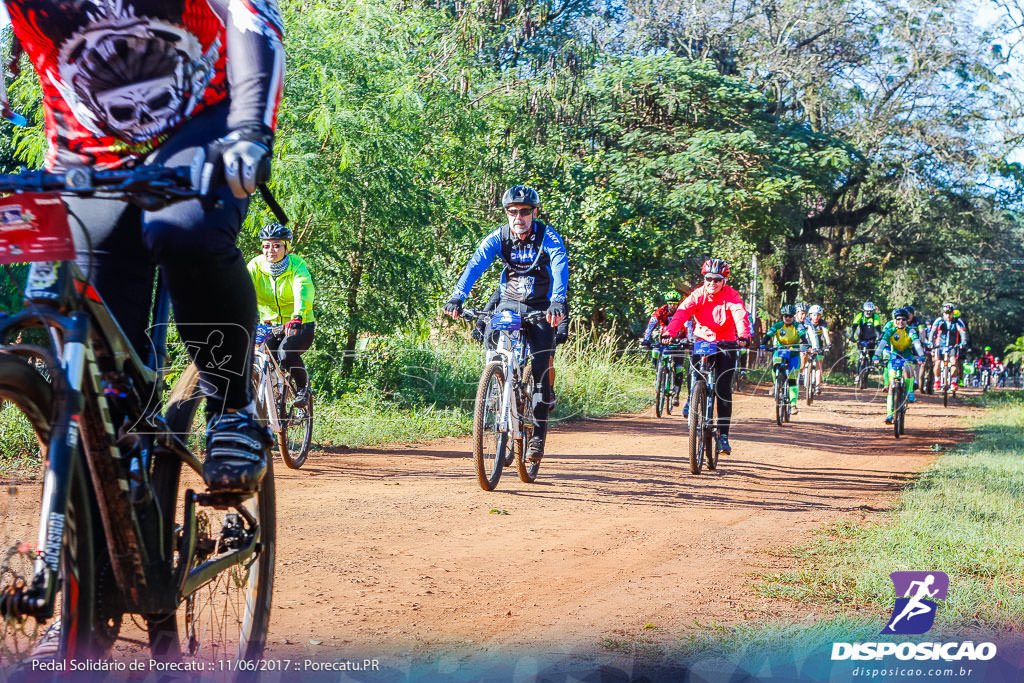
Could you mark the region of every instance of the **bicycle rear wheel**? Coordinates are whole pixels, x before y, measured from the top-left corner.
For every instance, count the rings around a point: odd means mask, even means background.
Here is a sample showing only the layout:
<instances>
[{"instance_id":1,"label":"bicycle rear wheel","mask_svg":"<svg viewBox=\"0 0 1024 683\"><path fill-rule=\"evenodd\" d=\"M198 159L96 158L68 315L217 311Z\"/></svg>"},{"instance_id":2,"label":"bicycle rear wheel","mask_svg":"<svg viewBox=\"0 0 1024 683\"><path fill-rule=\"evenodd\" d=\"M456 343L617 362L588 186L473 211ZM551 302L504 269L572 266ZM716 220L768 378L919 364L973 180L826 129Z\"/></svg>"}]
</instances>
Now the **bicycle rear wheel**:
<instances>
[{"instance_id":1,"label":"bicycle rear wheel","mask_svg":"<svg viewBox=\"0 0 1024 683\"><path fill-rule=\"evenodd\" d=\"M783 427L785 419L786 407L788 404L788 388L783 371L781 368L776 371L775 391L776 419L778 425Z\"/></svg>"},{"instance_id":2,"label":"bicycle rear wheel","mask_svg":"<svg viewBox=\"0 0 1024 683\"><path fill-rule=\"evenodd\" d=\"M284 462L291 469L301 468L307 458L311 444L313 429L313 416L312 401L302 407L294 404L298 392L294 378L288 375L284 390L278 401L278 414L282 429L278 434L278 448Z\"/></svg>"},{"instance_id":3,"label":"bicycle rear wheel","mask_svg":"<svg viewBox=\"0 0 1024 683\"><path fill-rule=\"evenodd\" d=\"M656 403L655 401L656 416L660 418L663 414L663 409L665 394L665 387L666 365L663 358L659 357L658 366L656 376Z\"/></svg>"},{"instance_id":4,"label":"bicycle rear wheel","mask_svg":"<svg viewBox=\"0 0 1024 683\"><path fill-rule=\"evenodd\" d=\"M257 538L256 553L246 562L231 566L217 574L212 581L182 599L173 614L144 615L151 650L155 658L206 664L206 670L214 671L219 662L231 659L253 661L261 659L265 648L273 588L276 547L276 519L273 459L268 452L266 474L257 492L245 500L221 509L197 505L197 559L190 569L217 556L217 550ZM153 490L164 517L163 561L176 566L181 562L180 543L184 520L185 490L203 491L206 487L200 476L190 468L183 468L181 460L171 453L157 452L152 477ZM194 365L190 365L172 389L167 404L165 418L171 430L194 444L201 441L205 425L202 412L198 410L202 397L198 387L198 373ZM245 667L241 667L236 678L246 678ZM261 420L267 419L258 405Z\"/></svg>"},{"instance_id":5,"label":"bicycle rear wheel","mask_svg":"<svg viewBox=\"0 0 1024 683\"><path fill-rule=\"evenodd\" d=\"M813 367L813 361L810 361L805 369L805 379L804 383L806 392L806 403L808 406L812 405L815 388L815 373Z\"/></svg>"},{"instance_id":6,"label":"bicycle rear wheel","mask_svg":"<svg viewBox=\"0 0 1024 683\"><path fill-rule=\"evenodd\" d=\"M690 409L688 419L688 451L691 474L700 474L705 455L706 444L705 439L705 412L704 408L707 397L707 386L704 379L696 379L690 393Z\"/></svg>"},{"instance_id":7,"label":"bicycle rear wheel","mask_svg":"<svg viewBox=\"0 0 1024 683\"><path fill-rule=\"evenodd\" d=\"M96 532L100 525L84 459L79 451L72 459L68 507L64 521L64 534L59 561L57 593L53 621L5 614L0 626L0 680L23 673L33 676L31 661L100 658L106 656L120 623L120 613L111 616L117 623L108 625L97 597L101 591L97 568L106 557L102 534ZM0 410L4 425L3 450L13 468L6 476L8 483L0 497L0 592L0 602L11 592L23 590L31 579L36 558L38 523L43 501L43 483L47 448L54 418L54 399L51 387L35 367L19 357L0 354Z\"/></svg>"},{"instance_id":8,"label":"bicycle rear wheel","mask_svg":"<svg viewBox=\"0 0 1024 683\"><path fill-rule=\"evenodd\" d=\"M504 390L506 379L504 369L500 362L491 362L485 367L479 383L475 401L473 434L474 440L474 464L479 484L486 491L492 491L499 481L507 450L512 447L506 425L506 431L499 431Z\"/></svg>"},{"instance_id":9,"label":"bicycle rear wheel","mask_svg":"<svg viewBox=\"0 0 1024 683\"><path fill-rule=\"evenodd\" d=\"M524 407L521 418L522 426L525 436L515 440L514 453L514 460L520 480L525 483L533 483L539 471L540 462L527 460L525 453L528 443L534 432L532 403L529 396L525 396L523 400ZM525 371L523 376L529 376Z\"/></svg>"},{"instance_id":10,"label":"bicycle rear wheel","mask_svg":"<svg viewBox=\"0 0 1024 683\"><path fill-rule=\"evenodd\" d=\"M895 438L899 438L901 433L901 425L904 395L902 380L897 380L892 389L893 399L892 403L893 407L893 428Z\"/></svg>"}]
</instances>

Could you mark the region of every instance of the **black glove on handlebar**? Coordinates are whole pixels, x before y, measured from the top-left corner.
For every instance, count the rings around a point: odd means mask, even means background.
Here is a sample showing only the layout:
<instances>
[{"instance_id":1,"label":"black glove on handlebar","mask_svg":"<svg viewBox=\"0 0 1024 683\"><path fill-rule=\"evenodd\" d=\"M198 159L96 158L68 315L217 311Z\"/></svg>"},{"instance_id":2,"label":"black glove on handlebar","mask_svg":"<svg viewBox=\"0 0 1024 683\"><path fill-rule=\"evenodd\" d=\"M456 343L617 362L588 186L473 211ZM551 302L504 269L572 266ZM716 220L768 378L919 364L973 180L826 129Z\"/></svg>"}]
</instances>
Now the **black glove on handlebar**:
<instances>
[{"instance_id":1,"label":"black glove on handlebar","mask_svg":"<svg viewBox=\"0 0 1024 683\"><path fill-rule=\"evenodd\" d=\"M208 146L207 157L200 179L200 198L204 210L211 210L217 202L217 189L227 183L235 197L241 199L255 192L258 186L264 184L269 180L271 171L271 153L274 137L273 131L261 123L245 123L234 129Z\"/></svg>"},{"instance_id":2,"label":"black glove on handlebar","mask_svg":"<svg viewBox=\"0 0 1024 683\"><path fill-rule=\"evenodd\" d=\"M452 297L444 307L444 313L454 316L458 316L462 313L463 304L462 300L457 297Z\"/></svg>"},{"instance_id":3,"label":"black glove on handlebar","mask_svg":"<svg viewBox=\"0 0 1024 683\"><path fill-rule=\"evenodd\" d=\"M566 305L564 302L552 301L544 314L547 316L551 316L560 318L564 318L567 314Z\"/></svg>"}]
</instances>

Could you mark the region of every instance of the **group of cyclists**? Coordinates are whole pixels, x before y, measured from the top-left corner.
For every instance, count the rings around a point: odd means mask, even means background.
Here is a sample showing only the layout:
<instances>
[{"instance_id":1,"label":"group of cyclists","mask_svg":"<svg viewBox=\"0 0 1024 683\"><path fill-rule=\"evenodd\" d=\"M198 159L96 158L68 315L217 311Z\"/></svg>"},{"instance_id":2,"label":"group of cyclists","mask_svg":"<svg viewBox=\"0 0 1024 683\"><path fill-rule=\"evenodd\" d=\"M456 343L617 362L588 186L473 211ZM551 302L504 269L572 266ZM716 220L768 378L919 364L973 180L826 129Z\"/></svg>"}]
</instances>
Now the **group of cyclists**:
<instances>
[{"instance_id":1,"label":"group of cyclists","mask_svg":"<svg viewBox=\"0 0 1024 683\"><path fill-rule=\"evenodd\" d=\"M292 251L293 233L282 224L270 223L260 233L262 253L246 263L236 243L251 195L269 176L284 70L283 25L275 0L248 3L208 0L93 2L67 3L56 0L5 0L14 33L13 55L28 54L42 86L48 152L45 165L52 170L86 167L109 169L152 163L187 165L203 153L201 197L156 209L98 197L68 199L79 265L87 273L137 349L146 349L151 280L158 269L169 291L181 337L198 369L207 395L207 447L203 476L213 492L254 491L265 473L270 433L257 419L250 383L229 378L249 378L254 328L259 321L281 328L272 343L282 365L301 386L295 403L308 403L312 397L301 355L312 346L315 331L313 282L305 261ZM474 284L494 260L502 263L501 285L488 304L495 313L544 311L544 319L525 329L532 353L534 431L528 446L531 460L543 457L548 413L555 400L552 365L556 347L566 336L569 259L559 232L538 218L540 198L535 189L517 184L503 194L506 223L486 236L476 248L443 311L457 317ZM693 339L736 342L740 350L751 344L751 318L739 293L728 285L729 264L711 257L701 266L702 284L687 295L671 291L651 317L642 341L672 342L683 333ZM899 308L886 323L869 301L849 329L851 338L864 343L875 360L883 353L922 356L931 349L936 370L942 353L958 359L956 386L968 331L951 304L944 304L942 316L928 325L911 307ZM822 355L833 344L821 305L786 304L763 338L776 364L785 364L791 401L796 406L797 373L810 362L822 388ZM736 349L717 354L717 401L721 452L727 452ZM683 389L684 359L674 360L674 403ZM979 360L983 367L997 367L989 355ZM486 326L475 335L486 340L492 336ZM803 345L807 353L784 353Z\"/></svg>"}]
</instances>

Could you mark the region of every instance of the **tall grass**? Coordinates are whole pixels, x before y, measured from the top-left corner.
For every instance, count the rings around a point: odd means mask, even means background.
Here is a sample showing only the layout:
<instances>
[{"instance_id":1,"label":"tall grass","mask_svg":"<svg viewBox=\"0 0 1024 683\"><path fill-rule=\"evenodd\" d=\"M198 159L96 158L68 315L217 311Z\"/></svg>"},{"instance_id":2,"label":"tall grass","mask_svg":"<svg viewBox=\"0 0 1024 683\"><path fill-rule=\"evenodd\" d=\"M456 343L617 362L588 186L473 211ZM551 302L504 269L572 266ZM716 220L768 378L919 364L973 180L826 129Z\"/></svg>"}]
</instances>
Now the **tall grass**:
<instances>
[{"instance_id":1,"label":"tall grass","mask_svg":"<svg viewBox=\"0 0 1024 683\"><path fill-rule=\"evenodd\" d=\"M354 446L467 434L471 429L471 418L477 386L484 361L483 347L461 334L435 334L424 339L407 334L375 339L356 360L358 390L331 396L319 395L315 408L314 441L321 446L338 445ZM557 421L604 416L615 413L641 410L652 402L652 379L648 363L641 354L620 353L614 332L599 333L576 325L568 343L557 348L555 364L555 388L558 403L550 418ZM317 387L316 372L312 380Z\"/></svg>"}]
</instances>

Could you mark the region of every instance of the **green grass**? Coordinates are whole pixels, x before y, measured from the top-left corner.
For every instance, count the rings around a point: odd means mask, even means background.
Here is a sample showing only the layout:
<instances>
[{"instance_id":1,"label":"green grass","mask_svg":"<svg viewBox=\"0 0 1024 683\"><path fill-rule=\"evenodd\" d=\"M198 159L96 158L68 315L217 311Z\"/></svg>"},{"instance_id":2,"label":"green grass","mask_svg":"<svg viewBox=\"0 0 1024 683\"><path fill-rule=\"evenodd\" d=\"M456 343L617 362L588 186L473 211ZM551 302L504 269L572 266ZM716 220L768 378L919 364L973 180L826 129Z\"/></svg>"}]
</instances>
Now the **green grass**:
<instances>
[{"instance_id":1,"label":"green grass","mask_svg":"<svg viewBox=\"0 0 1024 683\"><path fill-rule=\"evenodd\" d=\"M41 463L40 449L34 433L28 422L14 406L6 402L0 401L0 478L13 479L35 475L39 470Z\"/></svg>"},{"instance_id":2,"label":"green grass","mask_svg":"<svg viewBox=\"0 0 1024 683\"><path fill-rule=\"evenodd\" d=\"M1024 608L1024 579L1019 570L1024 561L1024 452L1024 395L1020 392L997 392L983 400L989 408L971 424L976 440L941 456L937 463L927 470L902 494L895 510L862 523L844 522L832 525L820 532L814 542L793 551L802 568L799 572L766 573L759 591L762 595L812 603L841 613L862 608L883 614L891 608L894 599L889 573L896 570L935 569L948 573L951 583L950 595L938 613L937 624L952 627L977 625L999 629L1020 627Z\"/></svg>"},{"instance_id":3,"label":"green grass","mask_svg":"<svg viewBox=\"0 0 1024 683\"><path fill-rule=\"evenodd\" d=\"M361 389L329 397L318 391L314 424L314 442L322 446L338 445L355 446L419 440L467 434L471 431L473 403L484 359L482 347L460 335L432 337L418 341L402 336L375 340L360 360ZM645 356L618 352L614 333L599 334L576 327L568 343L558 348L555 362L557 405L551 417L558 422L642 410L653 401L653 376ZM312 376L317 387L317 373Z\"/></svg>"}]
</instances>

